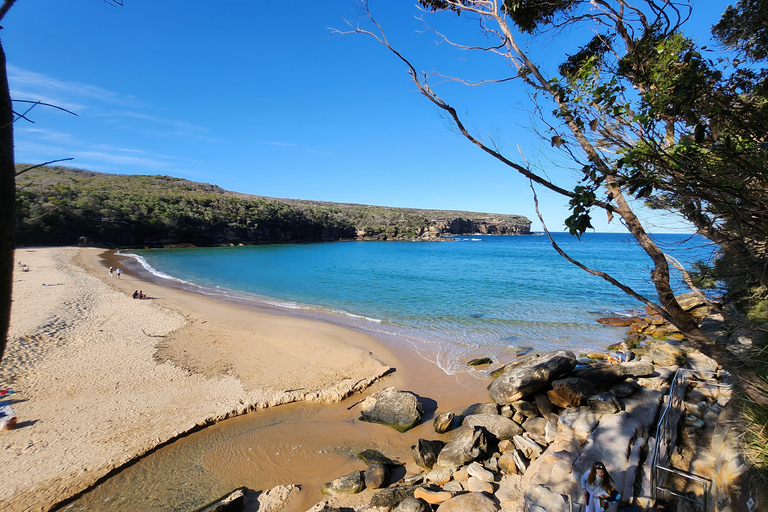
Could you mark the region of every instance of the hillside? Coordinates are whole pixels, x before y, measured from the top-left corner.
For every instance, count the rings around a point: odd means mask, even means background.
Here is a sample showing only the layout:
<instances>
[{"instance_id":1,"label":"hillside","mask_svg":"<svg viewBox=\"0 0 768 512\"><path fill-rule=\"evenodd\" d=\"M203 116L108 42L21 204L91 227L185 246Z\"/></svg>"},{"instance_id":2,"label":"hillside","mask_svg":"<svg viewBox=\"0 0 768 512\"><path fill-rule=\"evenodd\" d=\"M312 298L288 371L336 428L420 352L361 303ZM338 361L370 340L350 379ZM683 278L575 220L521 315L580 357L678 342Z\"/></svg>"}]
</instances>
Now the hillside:
<instances>
[{"instance_id":1,"label":"hillside","mask_svg":"<svg viewBox=\"0 0 768 512\"><path fill-rule=\"evenodd\" d=\"M324 241L350 239L367 240L433 240L448 235L473 234L529 234L531 222L525 216L451 211L411 209L264 197L228 191L214 185L165 176L107 174L62 167L42 167L17 175L17 245L76 244L85 239L92 243L128 246L159 246L173 244L209 245ZM17 173L31 166L17 164Z\"/></svg>"}]
</instances>

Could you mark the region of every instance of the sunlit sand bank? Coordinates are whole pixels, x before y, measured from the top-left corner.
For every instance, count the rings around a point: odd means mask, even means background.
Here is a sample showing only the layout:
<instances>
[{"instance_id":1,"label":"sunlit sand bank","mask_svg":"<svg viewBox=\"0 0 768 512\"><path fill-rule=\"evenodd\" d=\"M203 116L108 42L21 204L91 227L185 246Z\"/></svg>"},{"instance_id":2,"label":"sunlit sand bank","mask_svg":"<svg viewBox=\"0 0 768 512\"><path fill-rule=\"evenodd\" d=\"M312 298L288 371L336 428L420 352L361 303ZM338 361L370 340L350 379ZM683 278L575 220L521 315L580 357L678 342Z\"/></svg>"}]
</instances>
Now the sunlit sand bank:
<instances>
[{"instance_id":1,"label":"sunlit sand bank","mask_svg":"<svg viewBox=\"0 0 768 512\"><path fill-rule=\"evenodd\" d=\"M0 387L9 386L17 391L10 399L20 421L16 429L0 433L0 465L3 475L0 497L6 511L44 510L96 482L103 475L163 443L193 429L251 409L304 400L333 402L368 386L394 366L399 370L385 379L388 385L418 386L419 380L436 394L449 393L434 369L411 371L422 365L411 357L404 365L398 355L369 335L324 322L258 312L139 280L130 274L109 278L99 249L61 248L18 249L15 260L31 269L26 273L17 265L9 343L0 368ZM152 300L132 300L131 293L141 287Z\"/></svg>"}]
</instances>

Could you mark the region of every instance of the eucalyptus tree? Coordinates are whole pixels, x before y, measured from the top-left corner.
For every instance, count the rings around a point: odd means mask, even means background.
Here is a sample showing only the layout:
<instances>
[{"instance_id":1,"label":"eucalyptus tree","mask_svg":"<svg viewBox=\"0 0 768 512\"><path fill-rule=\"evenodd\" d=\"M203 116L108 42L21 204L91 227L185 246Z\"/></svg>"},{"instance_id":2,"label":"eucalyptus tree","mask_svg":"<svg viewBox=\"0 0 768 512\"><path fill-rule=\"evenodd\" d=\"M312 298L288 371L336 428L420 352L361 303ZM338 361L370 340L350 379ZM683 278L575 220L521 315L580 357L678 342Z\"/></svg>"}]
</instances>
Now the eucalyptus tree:
<instances>
[{"instance_id":1,"label":"eucalyptus tree","mask_svg":"<svg viewBox=\"0 0 768 512\"><path fill-rule=\"evenodd\" d=\"M669 206L678 196L673 186L664 187L671 177L686 173L665 163L656 168L643 158L643 150L657 157L702 136L701 123L687 112L700 106L703 91L723 76L706 61L694 59L696 48L682 33L693 9L689 2L630 0L418 0L423 10L458 16L462 23L475 23L478 40L459 40L467 31L452 35L434 30L445 43L464 51L483 51L504 60L514 72L509 76L474 80L418 71L416 64L390 42L383 27L376 22L365 1L361 6L365 14L348 31L372 36L404 62L419 92L445 113L460 134L492 156L537 185L569 198L570 215L564 222L572 234L579 236L592 227L592 216L597 209L620 221L652 260L650 275L658 298L659 306L603 273L589 269L651 307L686 334L693 343L711 354L720 350L702 334L693 318L679 304L671 287L669 259L651 237L633 205L666 194ZM433 82L447 80L469 84L503 88L514 82L523 83L530 99L530 109L548 127L547 140L576 164L578 184L574 186L548 179L547 169L532 167L525 158L505 154L495 141L488 142L462 120L457 104L439 94ZM687 204L673 205L678 213L690 208L705 212L707 199L691 194ZM556 68L541 64L554 58L562 63ZM573 49L554 56L553 48ZM573 38L581 36L582 40L574 47Z\"/></svg>"}]
</instances>

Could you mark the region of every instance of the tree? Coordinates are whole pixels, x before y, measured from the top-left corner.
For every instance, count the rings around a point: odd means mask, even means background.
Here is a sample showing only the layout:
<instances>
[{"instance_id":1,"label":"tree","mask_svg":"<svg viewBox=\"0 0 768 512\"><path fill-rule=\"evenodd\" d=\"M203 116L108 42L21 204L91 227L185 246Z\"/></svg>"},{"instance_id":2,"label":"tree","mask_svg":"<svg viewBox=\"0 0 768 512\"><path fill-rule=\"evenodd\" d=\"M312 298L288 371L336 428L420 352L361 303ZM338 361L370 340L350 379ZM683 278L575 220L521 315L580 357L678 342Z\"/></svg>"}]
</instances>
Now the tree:
<instances>
[{"instance_id":1,"label":"tree","mask_svg":"<svg viewBox=\"0 0 768 512\"><path fill-rule=\"evenodd\" d=\"M0 41L0 362L6 345L10 320L12 293L14 243L15 223L15 168L13 144L13 125L14 117L7 78L5 54ZM15 0L6 0L0 8L0 21L1 21Z\"/></svg>"},{"instance_id":2,"label":"tree","mask_svg":"<svg viewBox=\"0 0 768 512\"><path fill-rule=\"evenodd\" d=\"M426 10L454 13L477 25L483 41L476 43L460 43L440 33L444 41L462 50L480 50L494 54L506 60L516 73L508 78L473 82L469 85L505 84L513 80L523 82L530 94L534 112L552 112L540 118L549 126L552 147L561 149L581 167L581 182L571 190L549 180L544 169L532 169L524 159L515 160L471 131L464 123L453 105L439 96L429 80L434 76L418 71L411 61L389 43L383 30L370 14L367 2L361 4L373 28L369 30L353 24L351 31L374 37L407 65L412 79L422 94L445 113L462 135L487 153L535 183L570 198L571 215L565 223L572 234L579 236L591 227L591 215L594 208L602 209L610 216L618 217L652 261L650 280L654 283L660 306L626 287L622 288L651 307L681 330L698 347L709 353L720 350L702 334L693 318L679 306L670 284L670 271L666 256L650 236L632 207L631 200L650 197L653 188L638 186L640 182L628 174L623 154L650 127L663 129L669 140L675 139L674 121L661 113L653 118L637 118L634 108L644 94L669 92L664 84L654 84L660 77L648 73L649 64L660 70L661 58L655 53L659 44L670 45L670 51L682 51L674 46L691 7L670 2L657 3L653 0L639 0L635 6L624 0L419 0ZM563 54L563 62L556 73L549 74L537 62L544 60L545 52L535 53L536 36L547 36L550 40L567 31L571 34L582 33L594 34L572 55ZM683 80L681 73L675 72L668 79ZM470 84L467 80L448 76L452 80ZM609 280L610 276L594 272Z\"/></svg>"}]
</instances>

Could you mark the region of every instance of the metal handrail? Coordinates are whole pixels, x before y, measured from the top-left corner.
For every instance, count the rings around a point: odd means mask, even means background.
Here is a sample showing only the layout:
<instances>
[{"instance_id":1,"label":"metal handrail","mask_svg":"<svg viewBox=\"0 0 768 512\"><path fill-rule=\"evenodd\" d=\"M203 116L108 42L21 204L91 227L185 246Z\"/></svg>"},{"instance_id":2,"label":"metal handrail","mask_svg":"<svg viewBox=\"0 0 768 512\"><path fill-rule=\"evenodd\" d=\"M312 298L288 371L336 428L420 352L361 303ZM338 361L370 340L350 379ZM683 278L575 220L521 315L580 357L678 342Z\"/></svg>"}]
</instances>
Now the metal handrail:
<instances>
[{"instance_id":1,"label":"metal handrail","mask_svg":"<svg viewBox=\"0 0 768 512\"><path fill-rule=\"evenodd\" d=\"M658 424L656 434L656 439L651 462L651 483L652 499L656 499L659 491L668 493L703 507L703 512L708 512L709 495L712 487L712 481L697 475L669 467L668 462L668 454L670 450L676 444L677 425L682 414L681 407L684 402L685 384L693 380L689 377L694 375L693 370L680 368L676 372L671 385L666 406L663 411ZM681 494L659 483L661 472L671 473L702 485L703 489L703 503L697 499ZM723 386L719 384L710 382L710 385ZM676 415L675 421L671 421L672 415ZM664 453L660 453L663 446L665 448Z\"/></svg>"}]
</instances>

